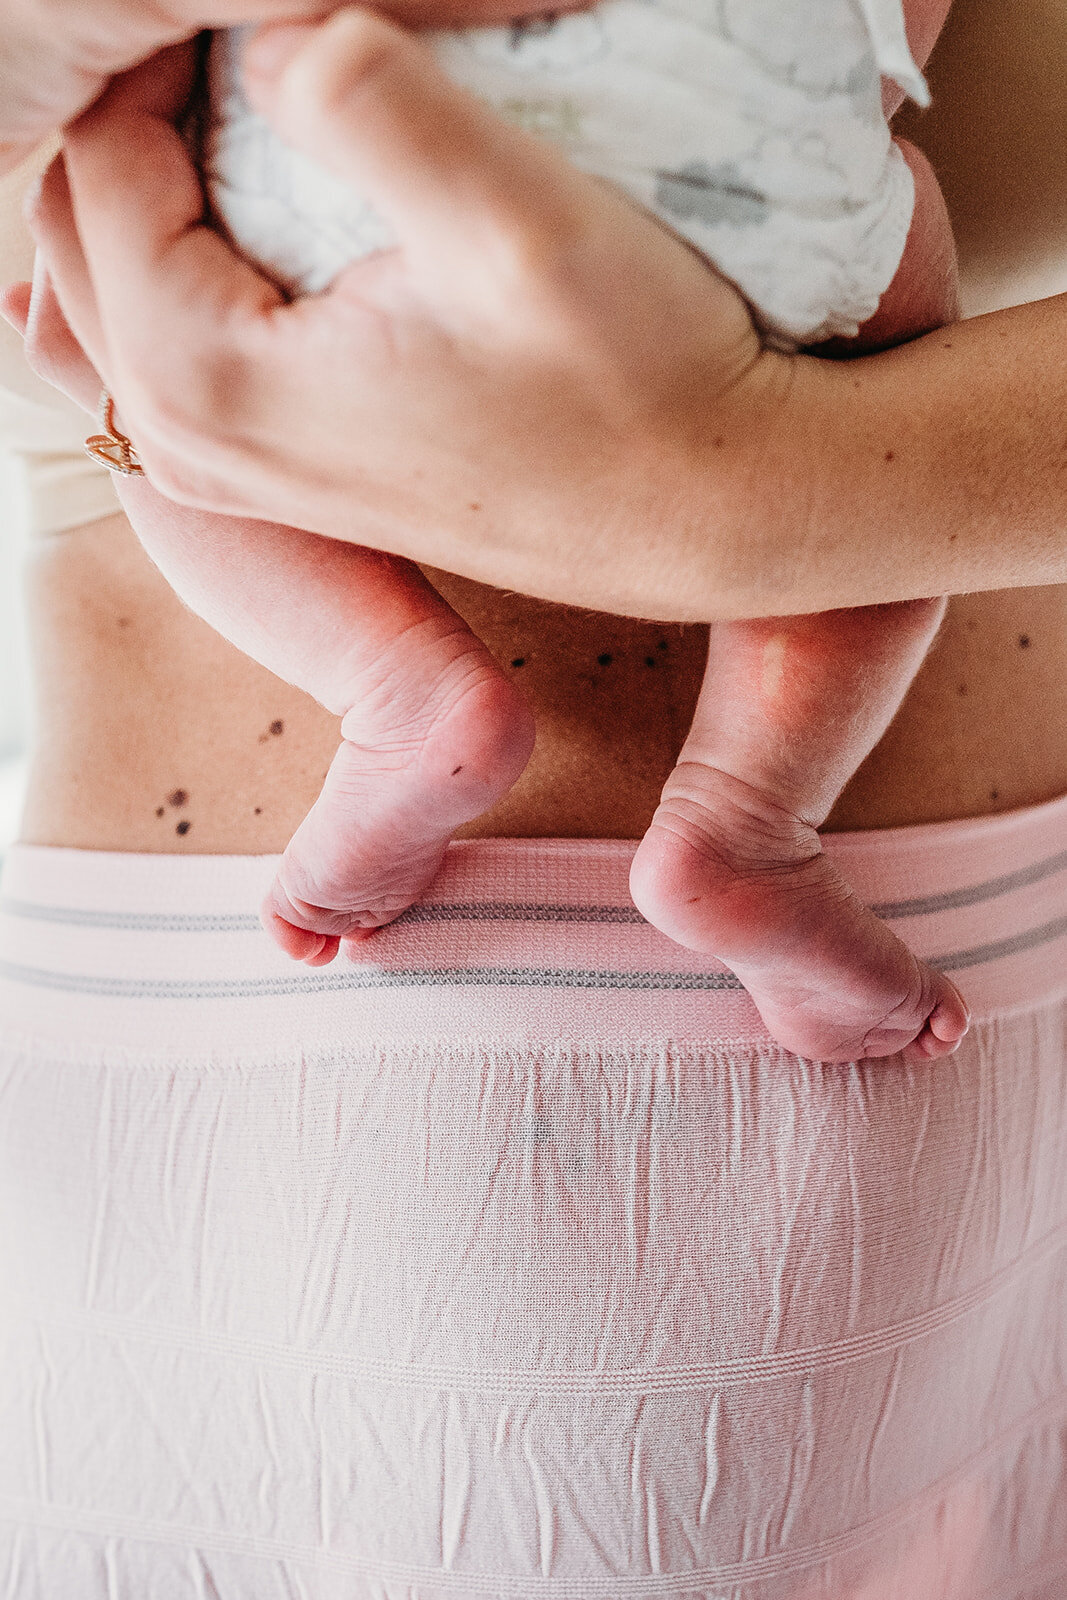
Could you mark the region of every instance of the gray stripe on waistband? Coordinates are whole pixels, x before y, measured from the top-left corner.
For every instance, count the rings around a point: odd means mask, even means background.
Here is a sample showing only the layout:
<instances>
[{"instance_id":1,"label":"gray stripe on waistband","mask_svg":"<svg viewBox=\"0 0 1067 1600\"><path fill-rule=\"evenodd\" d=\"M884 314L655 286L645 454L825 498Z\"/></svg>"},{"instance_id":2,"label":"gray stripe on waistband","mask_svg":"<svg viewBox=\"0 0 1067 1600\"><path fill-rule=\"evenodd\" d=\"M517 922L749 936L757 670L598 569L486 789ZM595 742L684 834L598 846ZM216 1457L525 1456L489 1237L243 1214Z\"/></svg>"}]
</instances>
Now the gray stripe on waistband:
<instances>
[{"instance_id":1,"label":"gray stripe on waistband","mask_svg":"<svg viewBox=\"0 0 1067 1600\"><path fill-rule=\"evenodd\" d=\"M508 902L431 902L412 906L391 924L427 924L463 921L648 926L646 920L633 905L605 906ZM0 913L55 924L129 931L193 933L258 931L262 926L257 916L250 914L221 914L141 913L48 906L8 897L0 897Z\"/></svg>"},{"instance_id":2,"label":"gray stripe on waistband","mask_svg":"<svg viewBox=\"0 0 1067 1600\"><path fill-rule=\"evenodd\" d=\"M373 970L360 969L258 979L206 980L126 979L59 973L0 960L0 977L42 988L107 997L138 999L211 999L256 998L366 990L477 986L644 992L706 992L743 991L743 985L732 973L685 973L543 968L465 968ZM966 950L928 958L930 965L944 972L959 971L1037 948L1067 936L1067 916L1012 937Z\"/></svg>"},{"instance_id":3,"label":"gray stripe on waistband","mask_svg":"<svg viewBox=\"0 0 1067 1600\"><path fill-rule=\"evenodd\" d=\"M116 998L199 999L256 998L366 990L476 986L648 992L706 992L743 991L743 985L732 973L685 973L545 968L465 968L370 970L358 968L338 973L322 972L259 979L203 980L126 979L61 973L0 960L0 977L42 988ZM1067 936L1067 916L1006 939L926 959L932 967L945 972L959 971L1034 949Z\"/></svg>"},{"instance_id":4,"label":"gray stripe on waistband","mask_svg":"<svg viewBox=\"0 0 1067 1600\"><path fill-rule=\"evenodd\" d=\"M486 968L367 970L276 978L200 980L127 979L61 973L0 961L0 976L35 987L107 997L135 999L231 999L318 994L334 992L433 987L521 987L586 990L694 992L742 991L743 985L732 973L686 973L537 968Z\"/></svg>"},{"instance_id":5,"label":"gray stripe on waistband","mask_svg":"<svg viewBox=\"0 0 1067 1600\"><path fill-rule=\"evenodd\" d=\"M430 902L413 905L398 921L421 923L459 921L512 921L538 923L581 923L650 926L634 905L616 905L604 906L510 902Z\"/></svg>"},{"instance_id":6,"label":"gray stripe on waistband","mask_svg":"<svg viewBox=\"0 0 1067 1600\"><path fill-rule=\"evenodd\" d=\"M931 966L943 971L957 971L1037 948L1067 935L1067 915L1023 933L998 941L963 951L927 958Z\"/></svg>"},{"instance_id":7,"label":"gray stripe on waistband","mask_svg":"<svg viewBox=\"0 0 1067 1600\"><path fill-rule=\"evenodd\" d=\"M880 917L886 920L930 914L977 904L1034 884L1067 869L1067 850L1030 866L975 885L931 896L873 905L871 909Z\"/></svg>"},{"instance_id":8,"label":"gray stripe on waistband","mask_svg":"<svg viewBox=\"0 0 1067 1600\"><path fill-rule=\"evenodd\" d=\"M0 897L0 912L11 916L61 925L145 932L235 932L258 931L262 925L255 914L222 914L141 913L49 906L8 897Z\"/></svg>"},{"instance_id":9,"label":"gray stripe on waistband","mask_svg":"<svg viewBox=\"0 0 1067 1600\"><path fill-rule=\"evenodd\" d=\"M428 902L411 906L393 925L462 922L522 922L526 923L648 926L646 920L633 905L540 904L535 902ZM0 913L60 925L143 932L203 933L208 932L256 932L262 926L256 914L140 913L51 906L0 895ZM871 909L884 921L931 914L974 905L1034 884L1067 869L1067 850L1026 868L974 885L932 896L874 904Z\"/></svg>"}]
</instances>

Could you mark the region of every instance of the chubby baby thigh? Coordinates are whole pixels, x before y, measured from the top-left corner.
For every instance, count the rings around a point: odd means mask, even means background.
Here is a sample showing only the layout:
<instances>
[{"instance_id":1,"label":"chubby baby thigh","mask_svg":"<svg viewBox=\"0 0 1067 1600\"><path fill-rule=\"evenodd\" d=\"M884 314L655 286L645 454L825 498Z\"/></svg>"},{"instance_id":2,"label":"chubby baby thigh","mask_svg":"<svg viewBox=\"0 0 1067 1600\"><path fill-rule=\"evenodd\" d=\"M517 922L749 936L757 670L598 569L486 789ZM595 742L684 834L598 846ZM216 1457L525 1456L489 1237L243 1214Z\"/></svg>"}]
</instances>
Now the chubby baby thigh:
<instances>
[{"instance_id":1,"label":"chubby baby thigh","mask_svg":"<svg viewBox=\"0 0 1067 1600\"><path fill-rule=\"evenodd\" d=\"M862 325L855 339L837 341L826 353L860 353L891 347L957 321L960 315L958 260L947 207L936 175L924 154L910 142L899 138L895 142L912 175L915 188L915 203L905 248L899 265L873 316Z\"/></svg>"},{"instance_id":2,"label":"chubby baby thigh","mask_svg":"<svg viewBox=\"0 0 1067 1600\"><path fill-rule=\"evenodd\" d=\"M902 0L905 24L912 52L920 66L924 67L947 19L953 0Z\"/></svg>"}]
</instances>

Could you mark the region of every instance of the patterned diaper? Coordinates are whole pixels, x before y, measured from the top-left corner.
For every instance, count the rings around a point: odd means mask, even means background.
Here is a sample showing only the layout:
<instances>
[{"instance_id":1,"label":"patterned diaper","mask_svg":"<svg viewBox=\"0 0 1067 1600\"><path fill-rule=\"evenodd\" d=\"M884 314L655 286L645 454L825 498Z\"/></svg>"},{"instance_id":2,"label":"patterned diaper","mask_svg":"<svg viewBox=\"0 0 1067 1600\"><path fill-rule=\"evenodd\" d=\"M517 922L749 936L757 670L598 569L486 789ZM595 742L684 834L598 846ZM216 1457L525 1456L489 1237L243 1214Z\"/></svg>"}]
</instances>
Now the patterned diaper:
<instances>
[{"instance_id":1,"label":"patterned diaper","mask_svg":"<svg viewBox=\"0 0 1067 1600\"><path fill-rule=\"evenodd\" d=\"M881 107L880 77L889 77L921 104L929 97L907 45L900 0L608 0L589 12L504 26L425 34L448 75L506 117L559 145L578 167L613 182L690 242L744 293L769 340L785 347L853 333L875 310L901 259L914 203L912 176L892 142ZM350 262L392 243L388 221L352 190L279 140L243 97L239 75L240 30L215 36L209 66L211 113L203 152L208 188L216 213L242 251L295 294L321 291Z\"/></svg>"}]
</instances>

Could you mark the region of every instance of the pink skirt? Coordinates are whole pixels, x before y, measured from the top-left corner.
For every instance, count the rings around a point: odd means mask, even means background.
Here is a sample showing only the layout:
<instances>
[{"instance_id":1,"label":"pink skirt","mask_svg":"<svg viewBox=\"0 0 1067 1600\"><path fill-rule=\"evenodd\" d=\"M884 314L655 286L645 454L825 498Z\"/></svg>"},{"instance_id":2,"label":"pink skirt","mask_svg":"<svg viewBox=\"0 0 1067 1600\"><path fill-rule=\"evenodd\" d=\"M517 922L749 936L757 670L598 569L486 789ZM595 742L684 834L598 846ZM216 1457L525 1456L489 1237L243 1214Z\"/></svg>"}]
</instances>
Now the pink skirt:
<instances>
[{"instance_id":1,"label":"pink skirt","mask_svg":"<svg viewBox=\"0 0 1067 1600\"><path fill-rule=\"evenodd\" d=\"M1067 1596L1067 798L996 818L828 838L825 842L856 887L922 955L951 974L971 1002L976 1023L956 1056L931 1066L810 1064L774 1046L733 975L650 930L627 899L628 844L593 840L458 843L428 899L349 960L315 971L292 965L266 941L255 911L276 859L142 856L16 847L5 862L0 911L0 1595L10 1600L1027 1600Z\"/></svg>"}]
</instances>

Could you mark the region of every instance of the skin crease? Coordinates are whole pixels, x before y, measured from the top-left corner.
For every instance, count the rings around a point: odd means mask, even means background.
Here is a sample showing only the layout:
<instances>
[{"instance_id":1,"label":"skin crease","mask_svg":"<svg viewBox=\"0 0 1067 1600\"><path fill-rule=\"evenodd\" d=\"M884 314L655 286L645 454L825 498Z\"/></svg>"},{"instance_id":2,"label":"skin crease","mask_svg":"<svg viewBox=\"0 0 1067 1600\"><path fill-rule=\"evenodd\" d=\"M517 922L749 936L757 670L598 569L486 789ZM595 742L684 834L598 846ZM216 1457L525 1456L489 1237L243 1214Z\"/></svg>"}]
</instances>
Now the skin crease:
<instances>
[{"instance_id":1,"label":"skin crease","mask_svg":"<svg viewBox=\"0 0 1067 1600\"><path fill-rule=\"evenodd\" d=\"M37 546L27 576L39 689L38 741L22 834L26 842L117 850L256 853L280 851L313 799L338 740L336 719L238 654L180 606L149 563L120 516ZM570 610L431 572L444 597L464 614L529 696L538 721L538 748L523 779L500 806L465 831L470 834L638 837L646 826L692 713L703 662L704 629L641 623ZM863 828L977 815L1044 800L1067 790L1067 587L959 597L899 716L835 806L830 827ZM1067 24L1050 5L1038 15L1028 0L957 9L931 67L936 109L900 129L932 154L953 209L968 218L962 242L965 308L972 313L1067 285L1067 216L1030 216L1006 238L997 218L1012 192L999 192L974 156L995 151L994 175L1048 169L1063 156L1057 105L1051 94L1022 110L1050 59L1067 57ZM1006 59L1011 82L976 104L975 85L1002 72Z\"/></svg>"}]
</instances>

